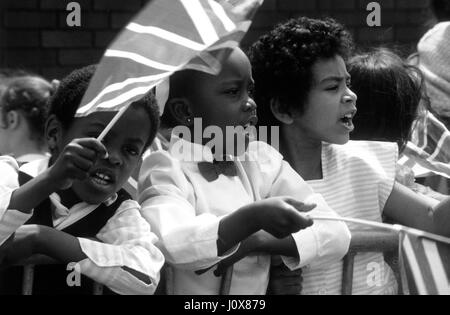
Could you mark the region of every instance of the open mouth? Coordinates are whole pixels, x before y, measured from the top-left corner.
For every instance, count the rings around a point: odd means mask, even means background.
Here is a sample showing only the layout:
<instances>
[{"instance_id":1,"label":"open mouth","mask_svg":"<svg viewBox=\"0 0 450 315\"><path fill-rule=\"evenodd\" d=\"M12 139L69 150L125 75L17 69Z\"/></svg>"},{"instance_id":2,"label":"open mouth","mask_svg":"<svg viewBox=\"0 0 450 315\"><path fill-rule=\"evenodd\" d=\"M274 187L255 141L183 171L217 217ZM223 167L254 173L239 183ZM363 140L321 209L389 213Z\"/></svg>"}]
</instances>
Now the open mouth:
<instances>
[{"instance_id":1,"label":"open mouth","mask_svg":"<svg viewBox=\"0 0 450 315\"><path fill-rule=\"evenodd\" d=\"M246 128L247 130L247 128L252 126L256 126L256 125L258 121L258 118L255 113L254 116L253 114L243 126L245 130Z\"/></svg>"},{"instance_id":2,"label":"open mouth","mask_svg":"<svg viewBox=\"0 0 450 315\"><path fill-rule=\"evenodd\" d=\"M90 176L91 181L95 184L99 186L105 186L112 185L115 181L113 176L110 172L103 170L97 170L93 172L92 172Z\"/></svg>"},{"instance_id":3,"label":"open mouth","mask_svg":"<svg viewBox=\"0 0 450 315\"><path fill-rule=\"evenodd\" d=\"M355 112L351 112L344 115L340 120L341 123L347 128L351 130L355 129L354 128L353 122L352 120L355 114Z\"/></svg>"}]
</instances>

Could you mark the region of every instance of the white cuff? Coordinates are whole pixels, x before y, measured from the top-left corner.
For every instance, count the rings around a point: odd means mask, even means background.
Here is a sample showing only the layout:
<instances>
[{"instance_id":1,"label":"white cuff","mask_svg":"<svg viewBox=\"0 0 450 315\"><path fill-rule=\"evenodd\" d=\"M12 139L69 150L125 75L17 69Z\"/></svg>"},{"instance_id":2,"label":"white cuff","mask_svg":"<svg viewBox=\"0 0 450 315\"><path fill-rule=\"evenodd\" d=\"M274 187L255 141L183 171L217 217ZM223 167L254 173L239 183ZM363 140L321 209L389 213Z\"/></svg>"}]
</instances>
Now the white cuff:
<instances>
[{"instance_id":1,"label":"white cuff","mask_svg":"<svg viewBox=\"0 0 450 315\"><path fill-rule=\"evenodd\" d=\"M124 261L121 249L115 245L98 242L83 238L78 238L81 248L84 254L94 263L99 267L120 267L124 266Z\"/></svg>"},{"instance_id":2,"label":"white cuff","mask_svg":"<svg viewBox=\"0 0 450 315\"><path fill-rule=\"evenodd\" d=\"M314 232L311 228L307 228L296 233L292 234L294 240L299 254L299 258L297 258L286 256L280 256L285 265L291 270L295 270L303 267L307 265L317 257L318 251L318 244Z\"/></svg>"},{"instance_id":3,"label":"white cuff","mask_svg":"<svg viewBox=\"0 0 450 315\"><path fill-rule=\"evenodd\" d=\"M197 270L209 268L222 260L234 254L239 248L241 244L238 244L224 253L223 255L218 256L217 242L218 238L218 229L221 218L216 217L209 215L202 215L196 217L192 227L186 227L185 233L183 230L176 230L165 236L160 237L167 251L166 256L167 261L183 269L190 269Z\"/></svg>"}]
</instances>

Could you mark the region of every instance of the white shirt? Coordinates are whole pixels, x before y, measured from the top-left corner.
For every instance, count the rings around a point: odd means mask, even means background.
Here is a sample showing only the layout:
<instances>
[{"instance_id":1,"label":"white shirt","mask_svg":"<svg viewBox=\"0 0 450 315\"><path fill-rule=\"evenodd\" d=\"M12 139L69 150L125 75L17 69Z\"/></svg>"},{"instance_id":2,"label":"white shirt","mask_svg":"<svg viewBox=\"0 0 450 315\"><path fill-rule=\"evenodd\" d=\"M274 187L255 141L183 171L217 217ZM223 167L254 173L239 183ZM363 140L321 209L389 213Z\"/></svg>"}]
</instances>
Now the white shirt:
<instances>
[{"instance_id":1,"label":"white shirt","mask_svg":"<svg viewBox=\"0 0 450 315\"><path fill-rule=\"evenodd\" d=\"M149 224L141 217L139 204L132 200L126 200L119 207L114 214L96 236L100 242L83 238L78 238L82 251L88 257L78 263L82 273L95 281L105 285L118 294L153 294L159 282L159 272L164 262L164 257L155 244L158 238L151 232ZM0 214L2 214L0 221L0 242L3 243L11 234L31 217L33 213L27 214L14 210L7 209L13 190L19 187L17 176L18 169L16 164L10 159L2 157L0 161L0 170L2 175L5 174L9 176L2 176L0 186L1 197L0 202ZM62 220L54 216L53 222L58 222L56 229L61 230L79 220L97 208L97 205L93 205L83 202L76 204L70 208L66 217ZM48 167L48 159L34 161L24 165L21 170L34 177ZM152 283L145 283L126 271L121 267L128 267L149 277ZM57 203L51 199L54 206L58 207Z\"/></svg>"},{"instance_id":2,"label":"white shirt","mask_svg":"<svg viewBox=\"0 0 450 315\"><path fill-rule=\"evenodd\" d=\"M322 194L328 204L341 216L381 222L383 208L393 188L397 158L397 147L396 143L360 141L351 141L344 145L323 144L322 153L322 164L323 178L319 180L313 180L307 181L315 191ZM382 253L360 253L355 256L354 267L352 294L394 294L398 291L396 281L391 269L385 262ZM312 266L303 270L302 294L341 294L342 274L343 265L341 261L334 261L321 266ZM373 229L369 227L348 223L350 230Z\"/></svg>"},{"instance_id":3,"label":"white shirt","mask_svg":"<svg viewBox=\"0 0 450 315\"><path fill-rule=\"evenodd\" d=\"M310 212L319 215L336 215L326 204L321 196L314 193L296 172L286 163L275 149L262 142L251 142L245 156L246 161L235 161L238 171L238 176L230 177L221 174L217 180L209 182L199 173L197 162L190 162L182 159L174 145L181 141L181 153L202 151L206 154L205 161L212 161L212 152L207 148L172 136L171 146L169 152L161 151L154 152L144 160L139 178L139 200L141 204L143 216L148 220L160 239L159 245L169 263L174 267L172 285L175 294L219 294L220 278L213 276L214 267L202 275L197 275L194 271L212 266L228 255L232 254L236 247L222 257L218 257L217 250L218 227L221 218L243 206L253 202L275 196L291 196L301 201L313 202L319 205ZM341 259L347 251L350 239L349 231L344 223L318 221L311 227L293 234L301 260L287 257L283 257L285 263L293 269L323 261ZM270 255L257 255L244 258L234 265L230 294L265 294L267 289L270 264Z\"/></svg>"}]
</instances>

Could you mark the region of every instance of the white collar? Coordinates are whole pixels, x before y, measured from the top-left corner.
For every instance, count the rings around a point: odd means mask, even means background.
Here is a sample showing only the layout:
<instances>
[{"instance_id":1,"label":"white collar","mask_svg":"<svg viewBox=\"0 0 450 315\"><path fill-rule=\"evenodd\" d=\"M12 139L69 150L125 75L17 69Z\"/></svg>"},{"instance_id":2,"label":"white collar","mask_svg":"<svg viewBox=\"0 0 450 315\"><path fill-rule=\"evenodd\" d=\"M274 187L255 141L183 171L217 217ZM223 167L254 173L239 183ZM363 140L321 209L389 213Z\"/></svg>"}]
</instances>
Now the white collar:
<instances>
[{"instance_id":1,"label":"white collar","mask_svg":"<svg viewBox=\"0 0 450 315\"><path fill-rule=\"evenodd\" d=\"M49 155L47 154L33 153L29 153L31 154L27 154L17 157L16 160L20 163L27 163L38 160L47 159L49 158Z\"/></svg>"},{"instance_id":2,"label":"white collar","mask_svg":"<svg viewBox=\"0 0 450 315\"><path fill-rule=\"evenodd\" d=\"M179 137L174 133L172 133L168 150L172 157L184 162L213 162L215 158L218 160L226 160L233 161L241 159L229 154L225 156L215 157L210 147L200 144L188 141L183 139Z\"/></svg>"},{"instance_id":3,"label":"white collar","mask_svg":"<svg viewBox=\"0 0 450 315\"><path fill-rule=\"evenodd\" d=\"M169 146L169 151L172 156L177 159L184 162L197 162L204 161L211 162L215 159L210 148L206 146L188 141L183 139L172 133Z\"/></svg>"},{"instance_id":4,"label":"white collar","mask_svg":"<svg viewBox=\"0 0 450 315\"><path fill-rule=\"evenodd\" d=\"M52 193L49 197L54 207L52 209L52 216L54 227L59 230L61 230L69 226L83 218L89 214L97 208L100 204L89 204L85 202L81 202L74 205L69 209L62 204L59 195L56 193ZM118 198L117 192L115 194L102 203L107 206L111 206Z\"/></svg>"}]
</instances>

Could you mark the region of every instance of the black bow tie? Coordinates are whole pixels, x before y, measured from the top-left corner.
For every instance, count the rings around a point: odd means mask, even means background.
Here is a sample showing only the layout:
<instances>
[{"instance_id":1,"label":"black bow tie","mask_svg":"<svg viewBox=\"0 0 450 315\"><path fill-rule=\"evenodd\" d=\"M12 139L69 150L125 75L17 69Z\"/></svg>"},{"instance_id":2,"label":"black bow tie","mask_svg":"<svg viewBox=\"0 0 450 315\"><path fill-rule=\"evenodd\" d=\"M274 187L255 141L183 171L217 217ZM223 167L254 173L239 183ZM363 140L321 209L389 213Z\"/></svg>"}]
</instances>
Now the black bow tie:
<instances>
[{"instance_id":1,"label":"black bow tie","mask_svg":"<svg viewBox=\"0 0 450 315\"><path fill-rule=\"evenodd\" d=\"M224 174L226 176L237 176L237 169L235 163L232 161L218 161L214 160L213 162L198 162L198 168L203 177L209 182L216 180L220 174Z\"/></svg>"}]
</instances>

